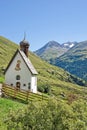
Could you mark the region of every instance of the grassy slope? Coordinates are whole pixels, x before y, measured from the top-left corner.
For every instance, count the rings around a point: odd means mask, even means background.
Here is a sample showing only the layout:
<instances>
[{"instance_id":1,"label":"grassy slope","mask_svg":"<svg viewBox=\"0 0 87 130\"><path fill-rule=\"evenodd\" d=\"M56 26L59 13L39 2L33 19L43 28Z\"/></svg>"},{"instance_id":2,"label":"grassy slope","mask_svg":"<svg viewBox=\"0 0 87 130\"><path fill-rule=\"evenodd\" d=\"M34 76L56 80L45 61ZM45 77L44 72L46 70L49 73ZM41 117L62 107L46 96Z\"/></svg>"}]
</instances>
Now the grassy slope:
<instances>
[{"instance_id":1,"label":"grassy slope","mask_svg":"<svg viewBox=\"0 0 87 130\"><path fill-rule=\"evenodd\" d=\"M71 75L63 70L63 69L56 67L53 66L42 60L38 57L36 56L31 52L29 52L29 57L32 62L37 70L39 74L38 77L41 77L38 79L43 80L43 83L47 82L45 81L49 82L46 80L52 81L53 79L59 81L57 80L61 80L63 83L63 81L67 81L67 82L71 80L71 82L73 82L73 78L70 77ZM17 48L18 48L20 47L16 44L3 37L0 37L0 69L5 68L6 68L7 65L15 52Z\"/></svg>"},{"instance_id":2,"label":"grassy slope","mask_svg":"<svg viewBox=\"0 0 87 130\"><path fill-rule=\"evenodd\" d=\"M13 54L17 48L18 46L12 42L9 42L9 40L0 36L0 67L6 67L6 66L11 58Z\"/></svg>"},{"instance_id":3,"label":"grassy slope","mask_svg":"<svg viewBox=\"0 0 87 130\"><path fill-rule=\"evenodd\" d=\"M59 86L57 85L61 86L61 83L64 87L65 85L66 83L68 87L69 85L70 87L70 83L67 82L71 81L69 82L74 82L73 79L70 74L63 70L63 69L56 67L53 66L42 60L38 57L33 54L34 53L29 52L29 57L32 62L37 70L39 74L38 77L38 85L46 84L50 84L49 85L54 87L55 86ZM0 37L0 47L1 45L0 52L0 57L3 57L1 58L0 59L0 65L1 69L2 67L6 67L12 56L16 50L19 46L16 44L15 44L7 39L6 39L2 37ZM73 86L75 86L74 83Z\"/></svg>"},{"instance_id":4,"label":"grassy slope","mask_svg":"<svg viewBox=\"0 0 87 130\"><path fill-rule=\"evenodd\" d=\"M0 130L6 130L6 125L4 123L5 120L7 115L8 115L9 112L14 111L14 112L18 110L19 109L24 109L25 108L25 104L23 104L19 102L10 100L11 99L7 99L1 98L0 101Z\"/></svg>"},{"instance_id":5,"label":"grassy slope","mask_svg":"<svg viewBox=\"0 0 87 130\"><path fill-rule=\"evenodd\" d=\"M64 70L54 66L50 65L33 54L34 53L29 52L29 57L32 62L37 70L39 74L38 75L38 86L41 85L50 85L51 89L51 96L58 99L59 100L64 102L64 103L68 102L69 95L72 94L76 96L78 98L75 100L79 100L79 98L83 100L87 100L87 89L83 87L81 87L77 85L72 83L73 82L73 78L71 78L69 73L65 72ZM9 61L14 53L18 47L18 45L17 45L12 42L8 40L3 38L4 37L0 37L0 67L6 67ZM1 130L5 130L2 121L4 116L8 113L10 108L12 108L14 110L21 108L19 107L24 107L25 105L17 103L16 102L4 99L0 99L0 112L2 113L0 118L1 122ZM72 80L71 81L71 82L68 81Z\"/></svg>"}]
</instances>

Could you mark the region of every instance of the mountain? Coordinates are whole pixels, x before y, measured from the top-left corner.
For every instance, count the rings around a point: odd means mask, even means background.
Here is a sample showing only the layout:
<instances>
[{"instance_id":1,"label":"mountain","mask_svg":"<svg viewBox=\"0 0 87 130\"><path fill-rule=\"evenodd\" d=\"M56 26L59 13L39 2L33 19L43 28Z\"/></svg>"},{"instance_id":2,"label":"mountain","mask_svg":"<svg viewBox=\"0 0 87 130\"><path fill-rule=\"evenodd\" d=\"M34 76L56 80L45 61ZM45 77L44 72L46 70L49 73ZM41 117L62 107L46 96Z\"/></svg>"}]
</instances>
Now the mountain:
<instances>
[{"instance_id":1,"label":"mountain","mask_svg":"<svg viewBox=\"0 0 87 130\"><path fill-rule=\"evenodd\" d=\"M42 60L37 56L33 53L29 51L29 57L31 61L34 65L39 74L38 77L38 86L46 86L44 85L49 84L51 87L51 84L53 84L52 86L57 86L55 85L59 86L57 85L61 86L61 84L65 86L66 82L68 86L68 83L72 83L77 84L84 85L84 84L83 80L80 79L72 75L60 68L53 66L46 62ZM5 38L0 36L0 75L2 75L3 69L5 69L10 60L15 52L17 48L18 48L20 47L16 44Z\"/></svg>"},{"instance_id":2,"label":"mountain","mask_svg":"<svg viewBox=\"0 0 87 130\"><path fill-rule=\"evenodd\" d=\"M41 48L35 51L34 53L39 56L43 59L48 62L50 62L50 59L53 59L62 55L66 52L78 42L68 42L61 44L55 41L49 41L48 43Z\"/></svg>"},{"instance_id":3,"label":"mountain","mask_svg":"<svg viewBox=\"0 0 87 130\"><path fill-rule=\"evenodd\" d=\"M70 49L71 48L77 44L79 42L68 42L64 43L61 45L62 47Z\"/></svg>"},{"instance_id":4,"label":"mountain","mask_svg":"<svg viewBox=\"0 0 87 130\"><path fill-rule=\"evenodd\" d=\"M52 65L53 64L57 66L61 67L73 74L77 76L86 80L87 80L87 41L82 41L84 42L81 42L77 44L66 52L66 53L58 58L53 59L55 60L51 59L50 61Z\"/></svg>"},{"instance_id":5,"label":"mountain","mask_svg":"<svg viewBox=\"0 0 87 130\"><path fill-rule=\"evenodd\" d=\"M25 129L29 128L33 129L33 128L40 129L42 128L46 130L50 130L52 126L52 129L57 129L61 130L68 129L75 130L75 128L79 130L82 129L82 130L87 128L87 120L86 122L87 116L87 87L82 87L76 84L84 85L84 81L74 76L60 68L49 64L41 59L33 53L29 51L29 57L31 61L34 65L36 69L38 72L38 82L37 86L39 91L44 92L42 95L43 96L45 92L49 100L45 102L42 99L42 102L38 101L29 101L29 104L20 103L20 100L14 99L13 100L8 97L7 99L5 98L1 98L0 101L0 110L1 114L0 119L0 130L13 129L19 128L20 129L24 127ZM16 50L16 49L20 47L16 44L5 38L0 36L0 77L4 75L2 75L3 70L3 66L5 69L7 65ZM47 119L47 125L44 123ZM34 99L38 96L34 95ZM27 125L26 126L27 120L29 125ZM45 127L43 127L43 124L45 124ZM50 122L50 121L54 123L50 123ZM40 127L38 128L38 124ZM26 122L25 123L25 124L22 123ZM48 126L52 125L51 126L51 127ZM36 119L37 116L37 121ZM31 118L32 120L29 119Z\"/></svg>"}]
</instances>

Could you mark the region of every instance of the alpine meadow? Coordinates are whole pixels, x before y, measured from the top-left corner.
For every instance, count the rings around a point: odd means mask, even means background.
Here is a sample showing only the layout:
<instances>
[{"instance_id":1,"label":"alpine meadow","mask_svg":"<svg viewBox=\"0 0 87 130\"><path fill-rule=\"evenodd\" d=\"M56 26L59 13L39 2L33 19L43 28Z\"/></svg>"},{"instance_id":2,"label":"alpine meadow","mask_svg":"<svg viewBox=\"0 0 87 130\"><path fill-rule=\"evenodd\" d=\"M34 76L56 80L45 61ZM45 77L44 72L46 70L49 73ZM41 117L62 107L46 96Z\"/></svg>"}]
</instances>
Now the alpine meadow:
<instances>
[{"instance_id":1,"label":"alpine meadow","mask_svg":"<svg viewBox=\"0 0 87 130\"><path fill-rule=\"evenodd\" d=\"M1 112L0 119L0 130L87 130L87 85L86 81L79 78L73 75L59 67L54 66L48 63L40 58L30 51L28 56L35 67L38 73L37 82L38 91L38 95L44 95L49 99L47 100L35 100L35 96L32 101L30 100L26 103L19 100L11 97L9 96L0 98L0 114ZM4 37L0 36L0 81L3 85L5 79L4 76L4 72L9 62L16 51L16 50L20 46Z\"/></svg>"}]
</instances>

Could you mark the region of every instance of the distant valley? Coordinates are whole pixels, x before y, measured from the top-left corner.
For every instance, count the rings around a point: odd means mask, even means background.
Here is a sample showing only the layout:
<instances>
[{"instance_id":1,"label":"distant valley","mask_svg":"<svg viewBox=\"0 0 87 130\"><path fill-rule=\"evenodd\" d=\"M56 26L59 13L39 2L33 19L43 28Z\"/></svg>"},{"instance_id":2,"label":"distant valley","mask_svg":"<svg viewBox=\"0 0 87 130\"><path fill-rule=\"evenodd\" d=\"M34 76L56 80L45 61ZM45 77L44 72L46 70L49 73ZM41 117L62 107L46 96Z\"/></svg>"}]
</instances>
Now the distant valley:
<instances>
[{"instance_id":1,"label":"distant valley","mask_svg":"<svg viewBox=\"0 0 87 130\"><path fill-rule=\"evenodd\" d=\"M86 80L87 80L87 41L79 42L80 43L74 42L70 42L64 43L60 45L59 43L51 41L52 42L49 42L43 47L35 52L35 53L43 59L54 65L61 67L66 70L72 74L76 75L77 76ZM44 51L41 52L41 51L44 47Z\"/></svg>"}]
</instances>

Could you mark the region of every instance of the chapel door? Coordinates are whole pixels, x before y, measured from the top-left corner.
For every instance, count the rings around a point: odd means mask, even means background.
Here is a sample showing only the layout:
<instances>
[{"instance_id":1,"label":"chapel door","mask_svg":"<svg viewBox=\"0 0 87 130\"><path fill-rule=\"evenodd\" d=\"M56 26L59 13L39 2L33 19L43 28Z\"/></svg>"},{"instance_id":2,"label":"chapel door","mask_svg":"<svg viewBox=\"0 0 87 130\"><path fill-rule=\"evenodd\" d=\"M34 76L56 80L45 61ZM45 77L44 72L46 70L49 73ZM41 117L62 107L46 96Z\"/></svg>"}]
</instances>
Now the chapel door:
<instances>
[{"instance_id":1,"label":"chapel door","mask_svg":"<svg viewBox=\"0 0 87 130\"><path fill-rule=\"evenodd\" d=\"M19 90L20 88L20 84L21 86L20 82L16 82L16 86Z\"/></svg>"}]
</instances>

